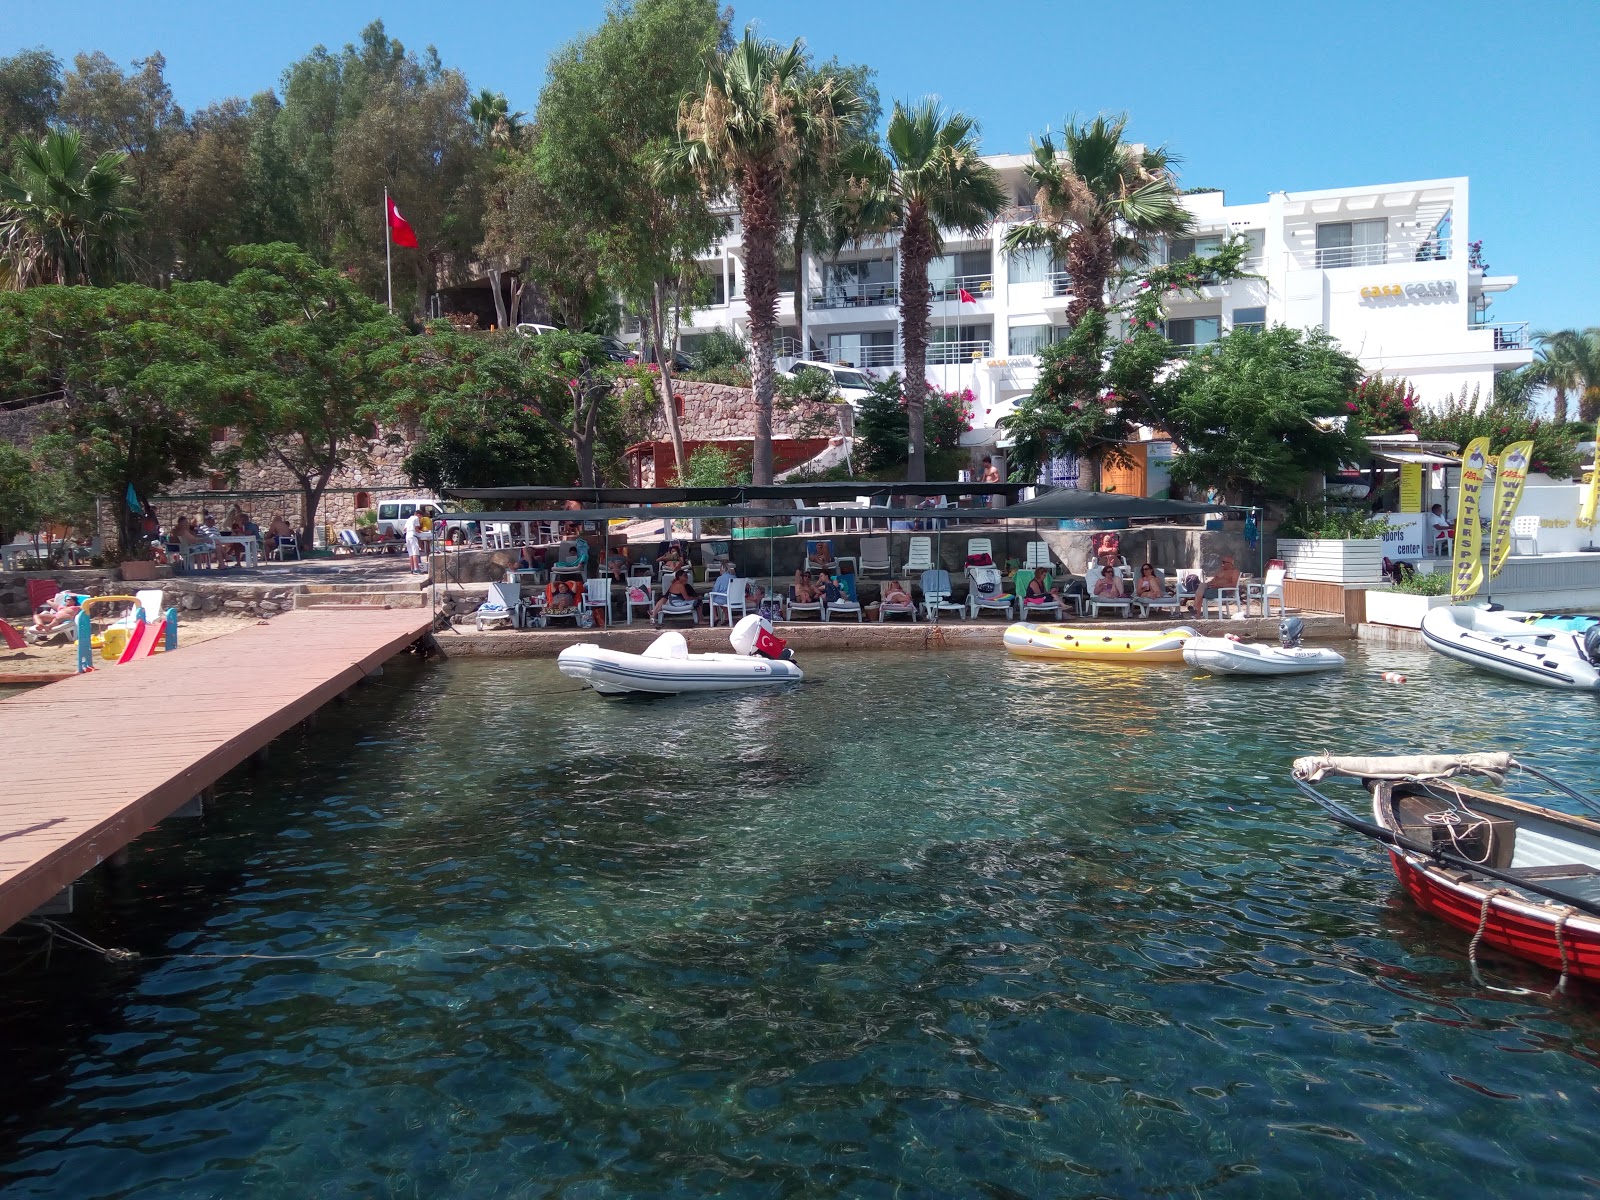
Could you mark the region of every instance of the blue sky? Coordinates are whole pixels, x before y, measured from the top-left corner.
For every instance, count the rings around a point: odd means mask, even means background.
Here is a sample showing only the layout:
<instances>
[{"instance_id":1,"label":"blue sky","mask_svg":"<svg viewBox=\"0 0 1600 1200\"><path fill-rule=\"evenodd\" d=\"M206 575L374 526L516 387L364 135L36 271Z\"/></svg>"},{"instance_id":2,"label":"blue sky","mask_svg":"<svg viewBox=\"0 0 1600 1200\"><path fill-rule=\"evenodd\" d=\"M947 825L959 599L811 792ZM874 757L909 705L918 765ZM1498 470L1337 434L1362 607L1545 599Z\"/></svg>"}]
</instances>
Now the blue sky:
<instances>
[{"instance_id":1,"label":"blue sky","mask_svg":"<svg viewBox=\"0 0 1600 1200\"><path fill-rule=\"evenodd\" d=\"M1269 192L1466 174L1472 178L1471 232L1496 273L1518 274L1521 284L1495 306L1497 319L1530 319L1536 328L1599 324L1600 221L1593 215L1600 192L1600 77L1593 55L1600 44L1600 0L1539 0L1525 5L1479 0L1353 0L1305 5L1217 0L1205 5L1148 0L1142 4L1017 2L994 9L965 0L763 0L736 8L736 24L754 20L770 38L804 37L817 55L874 65L885 100L934 94L980 119L986 152L1025 151L1029 136L1073 114L1127 110L1134 136L1181 153L1186 184L1224 187L1233 202L1260 201ZM41 44L66 59L81 49L101 49L122 63L160 49L177 99L186 108L276 85L283 67L318 43L340 47L376 16L408 46L433 45L476 86L506 92L514 108L533 110L550 51L600 20L603 0L455 6L406 0L295 0L249 4L188 0L81 0L68 4L0 0L0 53Z\"/></svg>"}]
</instances>

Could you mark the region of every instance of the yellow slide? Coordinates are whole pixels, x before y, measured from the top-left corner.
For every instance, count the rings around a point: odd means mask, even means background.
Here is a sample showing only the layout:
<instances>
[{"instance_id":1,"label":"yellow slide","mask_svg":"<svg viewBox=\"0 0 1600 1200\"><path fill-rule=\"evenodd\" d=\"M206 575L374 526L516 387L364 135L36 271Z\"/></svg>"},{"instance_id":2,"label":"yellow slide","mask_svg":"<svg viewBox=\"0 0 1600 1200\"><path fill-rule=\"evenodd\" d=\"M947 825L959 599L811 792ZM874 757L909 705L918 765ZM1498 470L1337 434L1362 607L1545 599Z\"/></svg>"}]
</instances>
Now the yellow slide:
<instances>
[{"instance_id":1,"label":"yellow slide","mask_svg":"<svg viewBox=\"0 0 1600 1200\"><path fill-rule=\"evenodd\" d=\"M1199 636L1196 630L1185 626L1153 631L1113 629L1019 622L1008 627L1004 635L1004 644L1011 653L1026 657L1066 660L1085 660L1136 663L1182 663L1184 643L1190 638Z\"/></svg>"}]
</instances>

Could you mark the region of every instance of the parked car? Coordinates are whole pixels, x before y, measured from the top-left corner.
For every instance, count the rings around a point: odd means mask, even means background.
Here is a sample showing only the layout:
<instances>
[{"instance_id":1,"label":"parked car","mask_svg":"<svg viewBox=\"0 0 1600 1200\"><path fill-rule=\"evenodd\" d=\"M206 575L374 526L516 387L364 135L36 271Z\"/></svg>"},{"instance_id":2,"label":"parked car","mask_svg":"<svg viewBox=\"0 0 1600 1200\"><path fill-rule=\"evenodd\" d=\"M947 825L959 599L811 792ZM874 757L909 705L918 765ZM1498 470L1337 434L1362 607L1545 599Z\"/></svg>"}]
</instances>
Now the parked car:
<instances>
[{"instance_id":1,"label":"parked car","mask_svg":"<svg viewBox=\"0 0 1600 1200\"><path fill-rule=\"evenodd\" d=\"M419 496L380 501L377 506L376 536L380 538L404 538L406 522L420 508L432 524L431 536L455 544L469 542L477 536L476 522L465 522L452 517L461 510L453 504L431 496Z\"/></svg>"},{"instance_id":2,"label":"parked car","mask_svg":"<svg viewBox=\"0 0 1600 1200\"><path fill-rule=\"evenodd\" d=\"M856 368L816 360L794 360L790 366L779 371L780 375L792 378L802 370L815 369L831 376L837 391L844 399L857 406L869 396L873 387L873 381Z\"/></svg>"},{"instance_id":3,"label":"parked car","mask_svg":"<svg viewBox=\"0 0 1600 1200\"><path fill-rule=\"evenodd\" d=\"M631 360L638 360L640 355L639 347L628 344L613 336L601 336L599 340L603 351L609 360L616 363L625 363Z\"/></svg>"},{"instance_id":4,"label":"parked car","mask_svg":"<svg viewBox=\"0 0 1600 1200\"><path fill-rule=\"evenodd\" d=\"M516 332L524 336L536 336L548 333L558 332L558 328L550 325L523 322L516 325Z\"/></svg>"}]
</instances>

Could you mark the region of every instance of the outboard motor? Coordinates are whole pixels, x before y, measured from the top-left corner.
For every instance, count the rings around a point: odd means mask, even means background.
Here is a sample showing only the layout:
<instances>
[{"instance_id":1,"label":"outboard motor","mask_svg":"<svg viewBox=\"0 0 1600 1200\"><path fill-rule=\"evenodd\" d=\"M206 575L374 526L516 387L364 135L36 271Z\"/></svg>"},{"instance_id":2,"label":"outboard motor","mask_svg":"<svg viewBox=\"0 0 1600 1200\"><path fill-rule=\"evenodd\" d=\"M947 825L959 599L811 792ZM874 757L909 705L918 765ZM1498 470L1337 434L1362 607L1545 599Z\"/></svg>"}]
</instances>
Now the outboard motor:
<instances>
[{"instance_id":1,"label":"outboard motor","mask_svg":"<svg viewBox=\"0 0 1600 1200\"><path fill-rule=\"evenodd\" d=\"M1285 616L1280 620L1279 631L1280 645L1286 649L1294 649L1299 647L1303 636L1304 624L1301 618L1297 616Z\"/></svg>"},{"instance_id":2,"label":"outboard motor","mask_svg":"<svg viewBox=\"0 0 1600 1200\"><path fill-rule=\"evenodd\" d=\"M756 655L775 660L794 661L794 654L785 641L774 634L770 622L756 614L749 614L736 623L729 635L730 643L736 652L742 655Z\"/></svg>"},{"instance_id":3,"label":"outboard motor","mask_svg":"<svg viewBox=\"0 0 1600 1200\"><path fill-rule=\"evenodd\" d=\"M1584 655L1592 665L1600 666L1600 623L1590 627L1583 636L1582 647Z\"/></svg>"}]
</instances>

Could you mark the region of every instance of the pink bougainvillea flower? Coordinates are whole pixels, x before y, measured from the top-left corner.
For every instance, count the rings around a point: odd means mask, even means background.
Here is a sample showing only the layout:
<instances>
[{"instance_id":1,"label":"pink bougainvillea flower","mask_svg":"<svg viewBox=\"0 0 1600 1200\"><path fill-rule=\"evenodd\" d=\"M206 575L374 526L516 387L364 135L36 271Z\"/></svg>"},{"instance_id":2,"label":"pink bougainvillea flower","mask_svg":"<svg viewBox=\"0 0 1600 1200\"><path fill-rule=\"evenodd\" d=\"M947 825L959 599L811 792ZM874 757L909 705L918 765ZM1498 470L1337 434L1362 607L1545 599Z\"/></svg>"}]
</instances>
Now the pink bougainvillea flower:
<instances>
[{"instance_id":1,"label":"pink bougainvillea flower","mask_svg":"<svg viewBox=\"0 0 1600 1200\"><path fill-rule=\"evenodd\" d=\"M1359 406L1354 402L1347 402L1347 407L1350 412L1355 412L1359 410Z\"/></svg>"}]
</instances>

